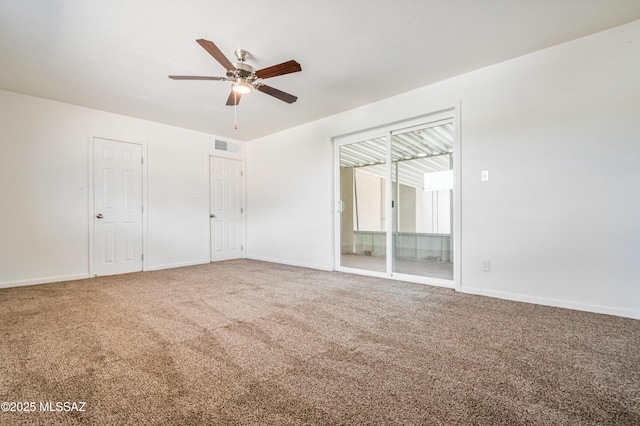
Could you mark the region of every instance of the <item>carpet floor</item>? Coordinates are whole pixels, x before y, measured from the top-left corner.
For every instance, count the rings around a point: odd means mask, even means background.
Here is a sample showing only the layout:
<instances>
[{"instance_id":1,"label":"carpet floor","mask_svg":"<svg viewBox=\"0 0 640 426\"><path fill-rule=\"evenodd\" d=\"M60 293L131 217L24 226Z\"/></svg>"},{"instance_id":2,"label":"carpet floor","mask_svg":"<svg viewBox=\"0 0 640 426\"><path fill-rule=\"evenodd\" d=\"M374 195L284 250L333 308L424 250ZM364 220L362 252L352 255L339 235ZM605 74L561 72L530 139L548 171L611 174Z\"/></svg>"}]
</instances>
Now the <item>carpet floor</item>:
<instances>
[{"instance_id":1,"label":"carpet floor","mask_svg":"<svg viewBox=\"0 0 640 426\"><path fill-rule=\"evenodd\" d=\"M616 317L468 295L430 286L246 260L237 260L190 267L0 290L0 424L126 425L131 424L185 425L640 425L640 321Z\"/></svg>"}]
</instances>

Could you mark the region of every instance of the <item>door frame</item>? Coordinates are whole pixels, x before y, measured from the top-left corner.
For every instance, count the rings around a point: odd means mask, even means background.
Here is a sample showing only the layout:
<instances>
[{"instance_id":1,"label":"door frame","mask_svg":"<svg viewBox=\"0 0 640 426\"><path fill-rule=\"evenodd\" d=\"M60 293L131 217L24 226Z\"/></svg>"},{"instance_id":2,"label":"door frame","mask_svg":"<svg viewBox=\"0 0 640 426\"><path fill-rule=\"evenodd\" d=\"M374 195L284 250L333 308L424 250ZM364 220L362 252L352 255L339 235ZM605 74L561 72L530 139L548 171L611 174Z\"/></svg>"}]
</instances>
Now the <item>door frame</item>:
<instances>
[{"instance_id":1,"label":"door frame","mask_svg":"<svg viewBox=\"0 0 640 426\"><path fill-rule=\"evenodd\" d=\"M141 176L142 184L142 271L146 270L146 259L144 255L146 253L148 229L147 187L148 145L146 141L138 141L130 140L118 137L112 137L92 134L88 138L87 144L88 146L88 177L87 182L88 204L87 208L88 212L88 233L89 237L88 246L88 272L90 277L95 277L95 267L93 258L94 254L95 232L95 221L93 220L95 216L94 191L94 139L102 139L125 143L140 145L142 152Z\"/></svg>"},{"instance_id":2,"label":"door frame","mask_svg":"<svg viewBox=\"0 0 640 426\"><path fill-rule=\"evenodd\" d=\"M241 239L242 253L240 258L243 259L247 258L247 243L246 239L247 217L247 200L246 195L247 191L246 178L247 180L246 166L246 162L244 158L240 158L236 155L220 153L216 153L207 155L207 167L208 193L207 216L211 214L210 210L211 202L211 171L210 166L212 158L218 158L237 161L240 163L241 173L241 196L243 212L241 216ZM211 221L208 216L209 248L209 263L216 262L212 260L211 261L213 252L212 248L211 229Z\"/></svg>"},{"instance_id":3,"label":"door frame","mask_svg":"<svg viewBox=\"0 0 640 426\"><path fill-rule=\"evenodd\" d=\"M460 115L461 105L458 101L454 106L417 117L380 126L366 130L332 138L334 149L334 245L334 270L358 274L438 286L461 289L461 199L461 146ZM387 137L387 151L386 155L387 163L391 161L391 133L418 126L422 127L445 119L451 119L453 123L453 165L454 181L452 234L454 280L446 280L435 278L394 273L391 266L392 258L392 220L387 221L386 234L386 255L387 267L385 272L379 272L340 266L341 254L341 204L340 171L339 161L340 157L340 147L346 145L377 137ZM392 193L392 180L390 174L386 180L386 189L388 195ZM391 202L386 202L386 218L392 218Z\"/></svg>"}]
</instances>

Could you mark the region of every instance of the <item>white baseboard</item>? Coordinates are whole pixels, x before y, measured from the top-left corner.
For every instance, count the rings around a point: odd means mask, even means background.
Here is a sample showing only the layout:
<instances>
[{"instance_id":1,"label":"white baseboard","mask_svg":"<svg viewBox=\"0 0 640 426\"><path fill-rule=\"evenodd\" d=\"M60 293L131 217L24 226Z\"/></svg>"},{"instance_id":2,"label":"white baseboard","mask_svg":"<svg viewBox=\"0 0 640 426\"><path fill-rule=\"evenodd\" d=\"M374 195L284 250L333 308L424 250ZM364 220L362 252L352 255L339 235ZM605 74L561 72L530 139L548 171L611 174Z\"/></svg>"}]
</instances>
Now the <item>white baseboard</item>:
<instances>
[{"instance_id":1,"label":"white baseboard","mask_svg":"<svg viewBox=\"0 0 640 426\"><path fill-rule=\"evenodd\" d=\"M44 277L26 280L17 281L1 282L0 284L0 288L8 288L51 283L84 279L90 278L90 274L72 274L74 275L69 275L49 277Z\"/></svg>"},{"instance_id":2,"label":"white baseboard","mask_svg":"<svg viewBox=\"0 0 640 426\"><path fill-rule=\"evenodd\" d=\"M188 262L168 264L149 266L145 265L144 271L151 271L168 269L185 267L206 264L210 263L209 259L204 260Z\"/></svg>"},{"instance_id":3,"label":"white baseboard","mask_svg":"<svg viewBox=\"0 0 640 426\"><path fill-rule=\"evenodd\" d=\"M266 262L282 264L292 266L302 267L324 271L332 271L333 269L332 267L328 267L325 265L310 264L301 262L294 262L287 260L258 256L248 256L245 258L252 260L262 261Z\"/></svg>"},{"instance_id":4,"label":"white baseboard","mask_svg":"<svg viewBox=\"0 0 640 426\"><path fill-rule=\"evenodd\" d=\"M640 319L640 311L637 311L607 306L586 304L555 299L532 296L489 290L465 287L463 286L459 291L463 293L485 296L508 300L562 308L610 315L635 319Z\"/></svg>"},{"instance_id":5,"label":"white baseboard","mask_svg":"<svg viewBox=\"0 0 640 426\"><path fill-rule=\"evenodd\" d=\"M44 284L92 278L92 275L87 273L85 274L79 274L59 276L49 277L44 277L25 280L16 281L0 282L0 288L6 288ZM159 265L151 266L152 267L145 266L144 271L150 271L192 266L209 263L209 259L200 261L180 263Z\"/></svg>"},{"instance_id":6,"label":"white baseboard","mask_svg":"<svg viewBox=\"0 0 640 426\"><path fill-rule=\"evenodd\" d=\"M576 310L636 319L640 319L640 311L619 308L607 306L586 304L554 299L497 291L465 287L463 286L459 291L463 293L492 297L507 300ZM0 282L0 288L8 288L76 280L92 278L89 274L75 274L71 275L48 277L43 277L27 280ZM332 271L333 269L324 265L312 264L259 256L248 256L247 259L307 268L325 271ZM169 264L150 266L145 267L145 271L150 271L168 269L205 264L210 263L208 259L200 261Z\"/></svg>"}]
</instances>

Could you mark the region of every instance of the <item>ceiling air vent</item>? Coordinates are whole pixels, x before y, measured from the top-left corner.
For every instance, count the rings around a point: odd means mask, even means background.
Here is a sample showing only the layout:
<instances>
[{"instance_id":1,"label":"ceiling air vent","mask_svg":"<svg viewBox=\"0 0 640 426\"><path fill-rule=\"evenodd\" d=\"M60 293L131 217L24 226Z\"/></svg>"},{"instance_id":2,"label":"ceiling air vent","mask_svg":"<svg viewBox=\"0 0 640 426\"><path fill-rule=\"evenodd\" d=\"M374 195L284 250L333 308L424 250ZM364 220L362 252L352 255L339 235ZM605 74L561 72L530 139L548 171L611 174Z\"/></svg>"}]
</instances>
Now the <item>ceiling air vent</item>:
<instances>
[{"instance_id":1,"label":"ceiling air vent","mask_svg":"<svg viewBox=\"0 0 640 426\"><path fill-rule=\"evenodd\" d=\"M239 145L236 143L219 140L215 139L215 150L237 153L239 152Z\"/></svg>"}]
</instances>

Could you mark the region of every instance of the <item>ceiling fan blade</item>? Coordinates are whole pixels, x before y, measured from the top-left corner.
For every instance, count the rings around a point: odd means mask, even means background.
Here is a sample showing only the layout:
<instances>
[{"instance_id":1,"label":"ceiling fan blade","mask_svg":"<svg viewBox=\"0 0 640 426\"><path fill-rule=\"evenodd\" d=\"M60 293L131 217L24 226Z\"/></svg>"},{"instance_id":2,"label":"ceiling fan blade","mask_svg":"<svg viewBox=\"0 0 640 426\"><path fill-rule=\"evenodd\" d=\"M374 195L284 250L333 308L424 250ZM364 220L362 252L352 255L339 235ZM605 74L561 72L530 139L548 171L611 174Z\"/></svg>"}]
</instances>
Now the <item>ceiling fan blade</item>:
<instances>
[{"instance_id":1,"label":"ceiling fan blade","mask_svg":"<svg viewBox=\"0 0 640 426\"><path fill-rule=\"evenodd\" d=\"M301 65L294 60L291 60L286 62L262 69L255 72L255 75L259 78L265 79L277 76L301 71Z\"/></svg>"},{"instance_id":2,"label":"ceiling fan blade","mask_svg":"<svg viewBox=\"0 0 640 426\"><path fill-rule=\"evenodd\" d=\"M169 78L175 80L216 80L220 81L227 80L227 78L225 77L221 77L199 76L182 76L170 75Z\"/></svg>"},{"instance_id":3,"label":"ceiling fan blade","mask_svg":"<svg viewBox=\"0 0 640 426\"><path fill-rule=\"evenodd\" d=\"M232 90L227 100L226 105L229 106L234 106L239 104L241 98L241 94L236 92Z\"/></svg>"},{"instance_id":4,"label":"ceiling fan blade","mask_svg":"<svg viewBox=\"0 0 640 426\"><path fill-rule=\"evenodd\" d=\"M220 50L213 42L203 39L197 39L196 41L215 59L227 70L235 70L235 67Z\"/></svg>"},{"instance_id":5,"label":"ceiling fan blade","mask_svg":"<svg viewBox=\"0 0 640 426\"><path fill-rule=\"evenodd\" d=\"M257 90L279 99L290 104L296 102L297 98L296 96L287 93L279 90L270 86L262 84L262 85L257 86Z\"/></svg>"}]
</instances>

